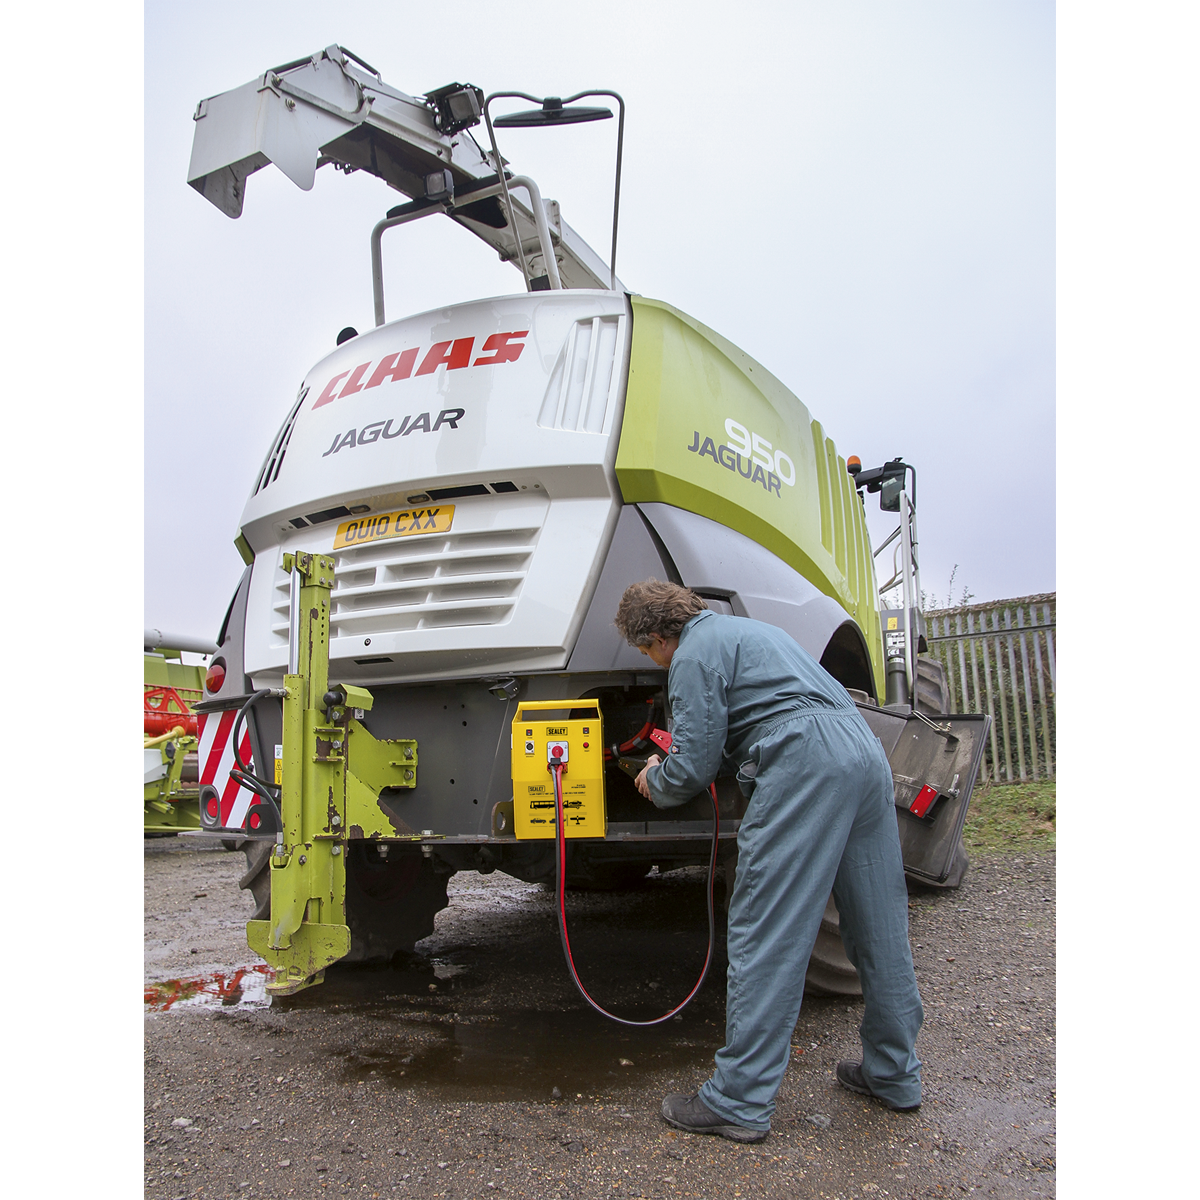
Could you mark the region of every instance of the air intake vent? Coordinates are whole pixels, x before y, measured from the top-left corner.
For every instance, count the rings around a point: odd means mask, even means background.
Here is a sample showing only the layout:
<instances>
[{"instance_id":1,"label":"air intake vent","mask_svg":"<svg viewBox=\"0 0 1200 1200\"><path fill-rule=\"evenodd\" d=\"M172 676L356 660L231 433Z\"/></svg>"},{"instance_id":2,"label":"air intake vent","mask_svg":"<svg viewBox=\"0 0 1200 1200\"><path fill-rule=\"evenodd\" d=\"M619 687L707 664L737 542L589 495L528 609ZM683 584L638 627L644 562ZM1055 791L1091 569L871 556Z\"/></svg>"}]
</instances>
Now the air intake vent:
<instances>
[{"instance_id":1,"label":"air intake vent","mask_svg":"<svg viewBox=\"0 0 1200 1200\"><path fill-rule=\"evenodd\" d=\"M475 485L464 485L429 489L428 494L432 500L437 501L490 494L484 485L477 484Z\"/></svg>"},{"instance_id":2,"label":"air intake vent","mask_svg":"<svg viewBox=\"0 0 1200 1200\"><path fill-rule=\"evenodd\" d=\"M335 551L334 587L331 596L330 639L427 629L499 624L509 620L526 575L540 531L540 517L536 522L516 528L391 540ZM276 570L272 630L275 645L286 645L288 631L289 577L279 565Z\"/></svg>"},{"instance_id":3,"label":"air intake vent","mask_svg":"<svg viewBox=\"0 0 1200 1200\"><path fill-rule=\"evenodd\" d=\"M292 433L298 412L308 393L308 387L302 387L295 403L273 443L260 472L253 494L256 495L277 479Z\"/></svg>"},{"instance_id":4,"label":"air intake vent","mask_svg":"<svg viewBox=\"0 0 1200 1200\"><path fill-rule=\"evenodd\" d=\"M557 360L536 422L540 427L601 434L604 430L612 401L613 369L622 318L614 316L596 318L575 323Z\"/></svg>"}]
</instances>

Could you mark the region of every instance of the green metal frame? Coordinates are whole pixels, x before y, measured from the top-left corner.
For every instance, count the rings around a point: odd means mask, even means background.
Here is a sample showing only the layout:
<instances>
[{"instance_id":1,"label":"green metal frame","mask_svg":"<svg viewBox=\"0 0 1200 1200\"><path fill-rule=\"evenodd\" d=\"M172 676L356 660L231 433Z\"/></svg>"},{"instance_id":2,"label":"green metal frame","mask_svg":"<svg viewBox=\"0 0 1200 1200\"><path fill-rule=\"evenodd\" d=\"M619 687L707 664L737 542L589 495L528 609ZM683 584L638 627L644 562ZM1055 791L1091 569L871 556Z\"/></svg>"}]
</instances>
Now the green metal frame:
<instances>
[{"instance_id":1,"label":"green metal frame","mask_svg":"<svg viewBox=\"0 0 1200 1200\"><path fill-rule=\"evenodd\" d=\"M184 787L181 778L185 755L197 747L198 741L194 736L180 736L161 743L158 748L167 767L167 774L157 781L144 785L144 833L165 834L200 828L198 789ZM167 746L174 746L173 757Z\"/></svg>"},{"instance_id":2,"label":"green metal frame","mask_svg":"<svg viewBox=\"0 0 1200 1200\"><path fill-rule=\"evenodd\" d=\"M182 736L160 742L156 738L150 745L159 749L168 770L162 779L144 786L144 834L172 834L200 828L199 784L184 785L181 781L185 755L196 749L199 741L193 736ZM189 706L202 697L205 672L199 665L183 664L179 650L163 648L157 654L144 654L144 684L146 688L167 687L186 694L179 698ZM164 709L164 715L179 717L182 727L187 713ZM167 745L174 745L173 758Z\"/></svg>"},{"instance_id":3,"label":"green metal frame","mask_svg":"<svg viewBox=\"0 0 1200 1200\"><path fill-rule=\"evenodd\" d=\"M270 859L271 905L270 919L247 922L248 945L272 966L276 976L266 989L274 995L288 995L322 981L326 967L350 953L351 937L345 914L345 852L350 839L397 839L378 803L379 793L386 787L415 788L418 746L414 740L376 740L357 719L373 706L368 690L340 684L337 689L341 703L325 706L328 691L330 594L334 576L334 559L305 552L284 557L285 570L300 572L299 604L291 619L300 624L298 672L284 676L281 813L283 826Z\"/></svg>"}]
</instances>

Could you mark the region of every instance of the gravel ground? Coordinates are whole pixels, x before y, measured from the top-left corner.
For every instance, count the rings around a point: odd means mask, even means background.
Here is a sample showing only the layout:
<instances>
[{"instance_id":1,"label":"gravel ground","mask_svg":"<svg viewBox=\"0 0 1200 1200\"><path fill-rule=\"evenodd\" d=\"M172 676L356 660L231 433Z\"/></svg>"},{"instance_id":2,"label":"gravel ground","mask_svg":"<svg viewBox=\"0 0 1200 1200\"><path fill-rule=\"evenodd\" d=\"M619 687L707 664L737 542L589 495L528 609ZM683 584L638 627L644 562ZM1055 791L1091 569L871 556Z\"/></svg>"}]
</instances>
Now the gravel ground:
<instances>
[{"instance_id":1,"label":"gravel ground","mask_svg":"<svg viewBox=\"0 0 1200 1200\"><path fill-rule=\"evenodd\" d=\"M657 1114L665 1091L692 1091L706 1078L723 1029L723 945L700 997L678 1020L648 1031L606 1023L584 1006L567 978L556 931L552 894L502 875L457 874L434 933L402 967L331 969L325 984L287 1000L267 1002L262 965L244 946L249 899L236 888L243 858L196 838L145 842L145 1177L147 1197L601 1197L890 1197L962 1195L1040 1197L1054 1195L1054 855L978 856L958 892L913 891L909 925L927 1019L917 1047L924 1064L924 1105L917 1114L895 1114L835 1085L835 1061L856 1056L861 1004L807 997L769 1139L754 1147L672 1131ZM632 1016L664 1011L689 988L704 955L703 872L652 876L640 890L617 894L571 894L572 940L586 982Z\"/></svg>"}]
</instances>

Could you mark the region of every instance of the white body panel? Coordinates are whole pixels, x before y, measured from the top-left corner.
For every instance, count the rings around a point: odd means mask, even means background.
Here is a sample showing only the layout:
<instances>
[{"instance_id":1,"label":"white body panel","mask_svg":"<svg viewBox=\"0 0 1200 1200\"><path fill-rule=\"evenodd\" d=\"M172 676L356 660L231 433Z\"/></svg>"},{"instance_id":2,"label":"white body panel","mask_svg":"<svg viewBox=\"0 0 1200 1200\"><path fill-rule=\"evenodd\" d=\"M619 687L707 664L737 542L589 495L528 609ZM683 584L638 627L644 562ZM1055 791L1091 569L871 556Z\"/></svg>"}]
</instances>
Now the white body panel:
<instances>
[{"instance_id":1,"label":"white body panel","mask_svg":"<svg viewBox=\"0 0 1200 1200\"><path fill-rule=\"evenodd\" d=\"M164 778L168 770L168 764L163 760L161 752L158 748L146 748L144 752L144 784L148 785Z\"/></svg>"},{"instance_id":2,"label":"white body panel","mask_svg":"<svg viewBox=\"0 0 1200 1200\"><path fill-rule=\"evenodd\" d=\"M297 407L272 446L243 514L242 531L255 553L246 620L245 668L258 686L283 676L287 646L287 577L282 569L282 554L302 550L333 554L337 562L331 619L331 656L337 679L383 682L563 668L599 574L621 503L614 470L628 368L631 316L623 293L556 290L462 304L397 321L346 342L309 372ZM374 541L334 552L335 530L351 515L319 519L329 509L369 507L363 516L439 504L428 492L470 486L488 488L487 494L443 499L456 507L450 531ZM314 513L319 520L296 529ZM391 367L400 377L380 377Z\"/></svg>"}]
</instances>

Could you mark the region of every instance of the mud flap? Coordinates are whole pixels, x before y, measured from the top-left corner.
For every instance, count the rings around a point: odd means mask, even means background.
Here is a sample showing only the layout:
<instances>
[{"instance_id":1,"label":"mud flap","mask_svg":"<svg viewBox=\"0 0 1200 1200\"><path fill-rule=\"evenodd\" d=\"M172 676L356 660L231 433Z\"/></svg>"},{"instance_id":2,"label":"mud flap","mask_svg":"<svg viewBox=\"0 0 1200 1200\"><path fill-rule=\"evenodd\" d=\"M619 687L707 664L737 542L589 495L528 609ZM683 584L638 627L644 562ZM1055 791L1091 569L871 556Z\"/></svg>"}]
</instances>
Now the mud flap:
<instances>
[{"instance_id":1,"label":"mud flap","mask_svg":"<svg viewBox=\"0 0 1200 1200\"><path fill-rule=\"evenodd\" d=\"M884 748L892 770L897 817L905 871L911 879L934 885L946 885L954 873L961 877L961 863L957 859L962 832L990 726L990 717L984 714L941 715L931 718L903 709L878 708L861 702L857 707Z\"/></svg>"}]
</instances>

